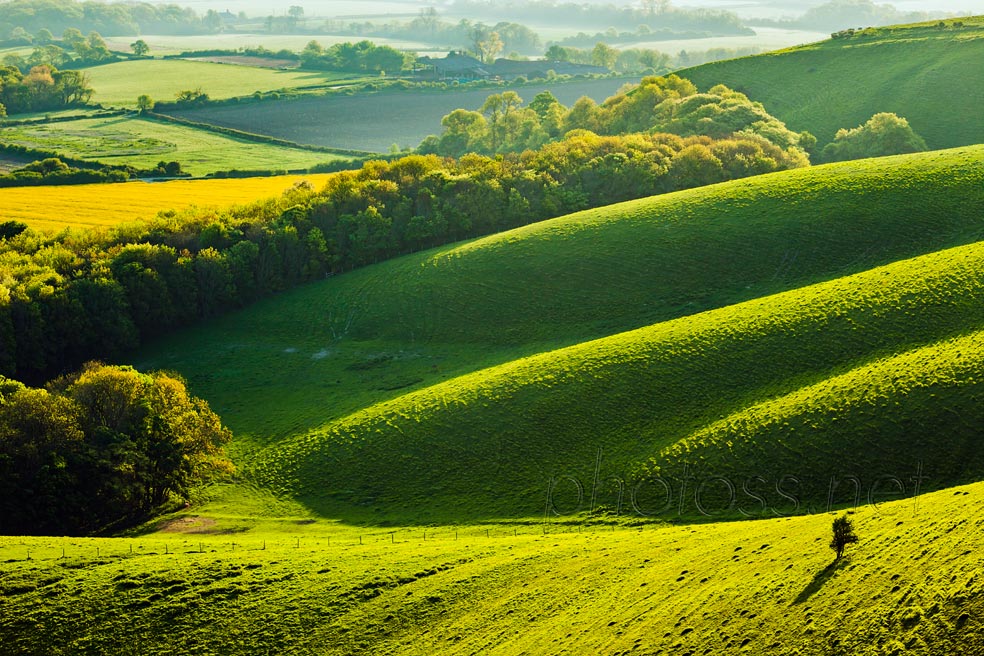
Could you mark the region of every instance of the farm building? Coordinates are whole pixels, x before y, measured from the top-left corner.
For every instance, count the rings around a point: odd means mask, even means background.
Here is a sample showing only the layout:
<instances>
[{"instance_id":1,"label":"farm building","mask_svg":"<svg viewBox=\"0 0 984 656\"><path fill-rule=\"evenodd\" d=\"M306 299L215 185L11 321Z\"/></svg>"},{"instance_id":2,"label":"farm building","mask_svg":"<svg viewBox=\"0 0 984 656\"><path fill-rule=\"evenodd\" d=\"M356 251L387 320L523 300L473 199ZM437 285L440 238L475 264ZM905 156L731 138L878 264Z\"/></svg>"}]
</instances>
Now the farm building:
<instances>
[{"instance_id":1,"label":"farm building","mask_svg":"<svg viewBox=\"0 0 984 656\"><path fill-rule=\"evenodd\" d=\"M459 52L451 52L444 58L433 58L426 56L418 59L418 64L424 66L425 70L433 73L433 77L443 80L451 79L466 80L487 79L492 76L478 59Z\"/></svg>"}]
</instances>

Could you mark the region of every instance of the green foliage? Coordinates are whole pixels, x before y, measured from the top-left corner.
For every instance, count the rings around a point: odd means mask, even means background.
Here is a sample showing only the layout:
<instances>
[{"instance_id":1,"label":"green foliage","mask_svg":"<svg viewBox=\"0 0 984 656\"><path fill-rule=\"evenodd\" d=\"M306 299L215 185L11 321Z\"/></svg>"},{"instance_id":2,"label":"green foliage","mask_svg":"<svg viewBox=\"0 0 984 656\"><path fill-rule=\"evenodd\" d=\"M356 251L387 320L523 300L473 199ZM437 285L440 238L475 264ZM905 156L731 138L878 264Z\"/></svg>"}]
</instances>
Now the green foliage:
<instances>
[{"instance_id":1,"label":"green foliage","mask_svg":"<svg viewBox=\"0 0 984 656\"><path fill-rule=\"evenodd\" d=\"M840 559L845 549L848 545L857 543L859 539L854 530L853 522L845 515L841 515L834 519L832 525L832 530L833 534L830 545L830 548L834 550L836 554L836 559Z\"/></svg>"},{"instance_id":2,"label":"green foliage","mask_svg":"<svg viewBox=\"0 0 984 656\"><path fill-rule=\"evenodd\" d=\"M809 130L823 146L831 141L839 129L859 125L876 113L890 111L906 118L915 132L923 137L930 148L944 148L984 142L984 122L978 120L980 112L979 98L984 88L984 68L978 64L984 57L984 19L974 17L943 22L943 30L937 22L873 29L867 37L839 38L762 55L704 65L678 72L702 88L723 84L742 91L795 130ZM946 111L940 109L939 98L947 98Z\"/></svg>"},{"instance_id":3,"label":"green foliage","mask_svg":"<svg viewBox=\"0 0 984 656\"><path fill-rule=\"evenodd\" d=\"M187 495L191 485L230 468L220 449L231 436L205 402L188 395L183 380L167 373L141 374L130 368L88 364L82 371L52 382L47 389L30 389L0 378L0 485L3 493L0 534L85 534L117 522L141 520L173 495Z\"/></svg>"},{"instance_id":4,"label":"green foliage","mask_svg":"<svg viewBox=\"0 0 984 656\"><path fill-rule=\"evenodd\" d=\"M33 67L25 76L16 68L8 66L0 68L0 101L9 113L13 113L62 108L87 102L93 92L89 85L88 76L83 72L71 70L59 71L50 65L41 64Z\"/></svg>"},{"instance_id":5,"label":"green foliage","mask_svg":"<svg viewBox=\"0 0 984 656\"><path fill-rule=\"evenodd\" d=\"M407 66L407 58L403 53L389 46L378 46L366 39L357 43L336 43L324 49L317 41L311 41L300 54L300 60L303 67L320 70L352 72L381 72L398 73Z\"/></svg>"},{"instance_id":6,"label":"green foliage","mask_svg":"<svg viewBox=\"0 0 984 656\"><path fill-rule=\"evenodd\" d=\"M59 158L45 158L31 163L8 174L0 175L0 187L51 185L63 185L84 184L126 181L134 171L130 171L109 167L96 170L71 167Z\"/></svg>"},{"instance_id":7,"label":"green foliage","mask_svg":"<svg viewBox=\"0 0 984 656\"><path fill-rule=\"evenodd\" d=\"M15 221L6 221L0 224L0 239L9 239L18 235L27 229L27 225L21 222Z\"/></svg>"},{"instance_id":8,"label":"green foliage","mask_svg":"<svg viewBox=\"0 0 984 656\"><path fill-rule=\"evenodd\" d=\"M732 157L744 150L753 151L739 155L741 162L755 160L755 164L727 168L756 170L760 173L805 165L809 162L799 143L799 136L742 94L718 85L703 95L688 81L671 74L667 77L645 77L639 85L622 90L599 106L587 98L581 98L569 110L554 99L538 96L530 107L522 108L522 99L513 90L489 96L477 114L459 108L441 120L446 131L439 137L426 140L418 150L450 156L460 156L468 151L486 154L513 152L536 148L559 139L562 133L572 130L585 130L604 135L622 135L641 132L666 132L683 136L704 136L741 142L733 147ZM676 189L706 184L707 177L698 175L683 181ZM733 177L722 173L714 182Z\"/></svg>"},{"instance_id":9,"label":"green foliage","mask_svg":"<svg viewBox=\"0 0 984 656\"><path fill-rule=\"evenodd\" d=\"M179 91L176 95L177 103L181 105L188 105L203 104L208 102L209 98L208 94L203 91L201 87L198 87L194 89L187 89Z\"/></svg>"},{"instance_id":10,"label":"green foliage","mask_svg":"<svg viewBox=\"0 0 984 656\"><path fill-rule=\"evenodd\" d=\"M146 94L141 94L137 99L137 108L142 112L148 111L154 109L154 102L151 96Z\"/></svg>"},{"instance_id":11,"label":"green foliage","mask_svg":"<svg viewBox=\"0 0 984 656\"><path fill-rule=\"evenodd\" d=\"M927 149L926 144L922 138L915 134L907 121L892 113L880 113L875 115L864 124L850 130L842 129L837 132L833 142L824 147L821 158L825 161L837 161L919 152Z\"/></svg>"}]
</instances>

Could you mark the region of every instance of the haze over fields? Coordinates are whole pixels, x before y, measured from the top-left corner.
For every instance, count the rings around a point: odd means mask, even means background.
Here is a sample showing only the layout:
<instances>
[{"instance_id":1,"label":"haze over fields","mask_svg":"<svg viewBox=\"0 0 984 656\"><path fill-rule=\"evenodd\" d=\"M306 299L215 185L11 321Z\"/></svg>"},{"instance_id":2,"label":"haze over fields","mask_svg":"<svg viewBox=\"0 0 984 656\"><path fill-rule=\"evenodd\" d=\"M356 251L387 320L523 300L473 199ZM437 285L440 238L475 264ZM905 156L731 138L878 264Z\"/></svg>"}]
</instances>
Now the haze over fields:
<instances>
[{"instance_id":1,"label":"haze over fields","mask_svg":"<svg viewBox=\"0 0 984 656\"><path fill-rule=\"evenodd\" d=\"M442 11L454 4L446 1L409 0L405 2L368 0L363 2L351 0L314 0L301 3L307 14L326 17L405 15L413 14L426 7L434 7ZM730 10L744 17L774 18L795 16L810 8L823 4L824 0L791 1L787 0L689 0L679 3L680 6ZM219 11L244 11L252 15L264 15L270 13L282 13L286 11L286 5L265 0L240 0L233 2L223 2L219 0L187 0L181 5L191 7L202 13L210 8ZM978 2L970 0L895 0L878 4L890 4L907 11L943 11L965 14L979 13L981 8ZM639 4L630 0L614 0L604 3L618 6L631 6ZM498 0L493 3L508 4Z\"/></svg>"}]
</instances>

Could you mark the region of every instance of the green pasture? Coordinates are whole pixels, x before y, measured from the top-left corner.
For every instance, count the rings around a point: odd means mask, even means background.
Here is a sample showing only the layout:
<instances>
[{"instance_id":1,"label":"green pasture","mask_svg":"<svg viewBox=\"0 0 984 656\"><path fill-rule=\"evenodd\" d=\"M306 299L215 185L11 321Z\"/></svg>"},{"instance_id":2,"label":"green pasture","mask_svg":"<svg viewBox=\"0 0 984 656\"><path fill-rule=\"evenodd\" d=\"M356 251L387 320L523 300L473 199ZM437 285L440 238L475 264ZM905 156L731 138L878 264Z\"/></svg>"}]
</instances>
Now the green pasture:
<instances>
[{"instance_id":1,"label":"green pasture","mask_svg":"<svg viewBox=\"0 0 984 656\"><path fill-rule=\"evenodd\" d=\"M301 517L243 525L234 520L189 515L174 518L167 532L111 539L0 538L0 653L159 654L188 653L372 654L669 653L779 653L799 656L974 653L984 639L981 568L984 485L976 484L857 510L852 516L860 539L838 563L828 545L832 514L700 526L577 524L562 521L460 528L448 526L389 531L346 528Z\"/></svg>"},{"instance_id":2,"label":"green pasture","mask_svg":"<svg viewBox=\"0 0 984 656\"><path fill-rule=\"evenodd\" d=\"M86 69L95 93L91 101L107 106L135 108L138 96L146 94L156 101L173 102L180 91L200 88L213 99L247 96L257 92L281 91L301 87L317 86L322 87L367 79L358 75L329 72L281 70L231 64L178 60L132 60Z\"/></svg>"},{"instance_id":3,"label":"green pasture","mask_svg":"<svg viewBox=\"0 0 984 656\"><path fill-rule=\"evenodd\" d=\"M830 40L751 57L713 63L677 72L703 89L722 83L763 103L767 110L795 130L808 130L816 136L821 147L832 140L838 129L859 126L877 112L893 112L904 117L931 148L943 148L984 142L984 121L980 120L984 96L984 16L948 20L942 29L937 22L878 29L870 34Z\"/></svg>"},{"instance_id":4,"label":"green pasture","mask_svg":"<svg viewBox=\"0 0 984 656\"><path fill-rule=\"evenodd\" d=\"M7 127L0 127L0 140L9 143L58 152L71 157L113 164L127 164L144 168L153 168L160 161L179 161L185 171L198 175L224 170L305 169L317 164L343 158L337 155L244 140L184 126L160 122L131 115Z\"/></svg>"}]
</instances>

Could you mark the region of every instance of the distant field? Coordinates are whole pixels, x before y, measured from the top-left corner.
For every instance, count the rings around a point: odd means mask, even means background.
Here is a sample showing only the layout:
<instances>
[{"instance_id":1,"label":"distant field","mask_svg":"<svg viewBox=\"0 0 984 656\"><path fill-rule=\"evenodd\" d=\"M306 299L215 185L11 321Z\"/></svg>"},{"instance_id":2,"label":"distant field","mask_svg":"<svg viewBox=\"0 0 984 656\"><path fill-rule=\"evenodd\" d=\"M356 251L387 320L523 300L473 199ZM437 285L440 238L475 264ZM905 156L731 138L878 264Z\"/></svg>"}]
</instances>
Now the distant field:
<instances>
[{"instance_id":1,"label":"distant field","mask_svg":"<svg viewBox=\"0 0 984 656\"><path fill-rule=\"evenodd\" d=\"M441 118L457 108L478 109L488 96L504 89L471 89L459 91L392 91L375 94L341 95L337 94L239 106L228 106L169 112L175 116L273 136L303 143L343 148L387 152L392 144L415 147L426 136L441 132ZM600 101L612 95L627 82L638 82L638 77L593 80L580 80L559 84L544 84L521 87L510 87L529 103L538 92L548 89L563 103L569 105L584 95Z\"/></svg>"},{"instance_id":2,"label":"distant field","mask_svg":"<svg viewBox=\"0 0 984 656\"><path fill-rule=\"evenodd\" d=\"M70 156L113 164L127 164L147 168L152 167L160 161L179 161L185 170L197 176L221 170L286 169L306 169L316 164L344 158L336 155L243 140L182 126L127 116L0 128L0 140L29 147L51 150Z\"/></svg>"},{"instance_id":3,"label":"distant field","mask_svg":"<svg viewBox=\"0 0 984 656\"><path fill-rule=\"evenodd\" d=\"M5 220L19 220L36 229L57 231L67 227L74 228L108 227L130 221L151 218L163 210L179 210L192 206L210 206L223 207L250 202L278 195L299 181L306 180L317 188L323 185L330 174L234 179L202 180L179 180L153 183L139 182L113 184L0 188L0 215Z\"/></svg>"},{"instance_id":4,"label":"distant field","mask_svg":"<svg viewBox=\"0 0 984 656\"><path fill-rule=\"evenodd\" d=\"M274 51L285 49L300 51L313 39L326 46L336 43L361 41L363 37L354 36L262 34L215 34L187 36L149 35L122 37L106 37L107 45L113 50L130 51L130 44L139 38L144 40L151 48L150 54L157 56L194 50L252 48L261 46ZM399 50L432 51L436 45L419 42L379 38L371 38L373 42L379 45L389 45ZM461 44L449 44L455 47L461 47Z\"/></svg>"},{"instance_id":5,"label":"distant field","mask_svg":"<svg viewBox=\"0 0 984 656\"><path fill-rule=\"evenodd\" d=\"M940 29L933 23L880 29L876 35L832 40L769 54L709 64L678 72L704 90L719 83L730 86L763 103L768 111L786 122L791 129L812 131L821 146L831 141L838 129L857 127L877 112L894 112L906 118L932 149L984 143L984 65L984 17L958 19L965 25Z\"/></svg>"},{"instance_id":6,"label":"distant field","mask_svg":"<svg viewBox=\"0 0 984 656\"><path fill-rule=\"evenodd\" d=\"M273 70L269 68L184 60L133 60L86 69L95 92L92 101L108 106L135 107L138 95L147 94L157 101L174 101L179 91L201 87L213 100L252 94L257 91L267 91L315 85L325 85L346 80L365 79L361 76L326 72Z\"/></svg>"}]
</instances>

